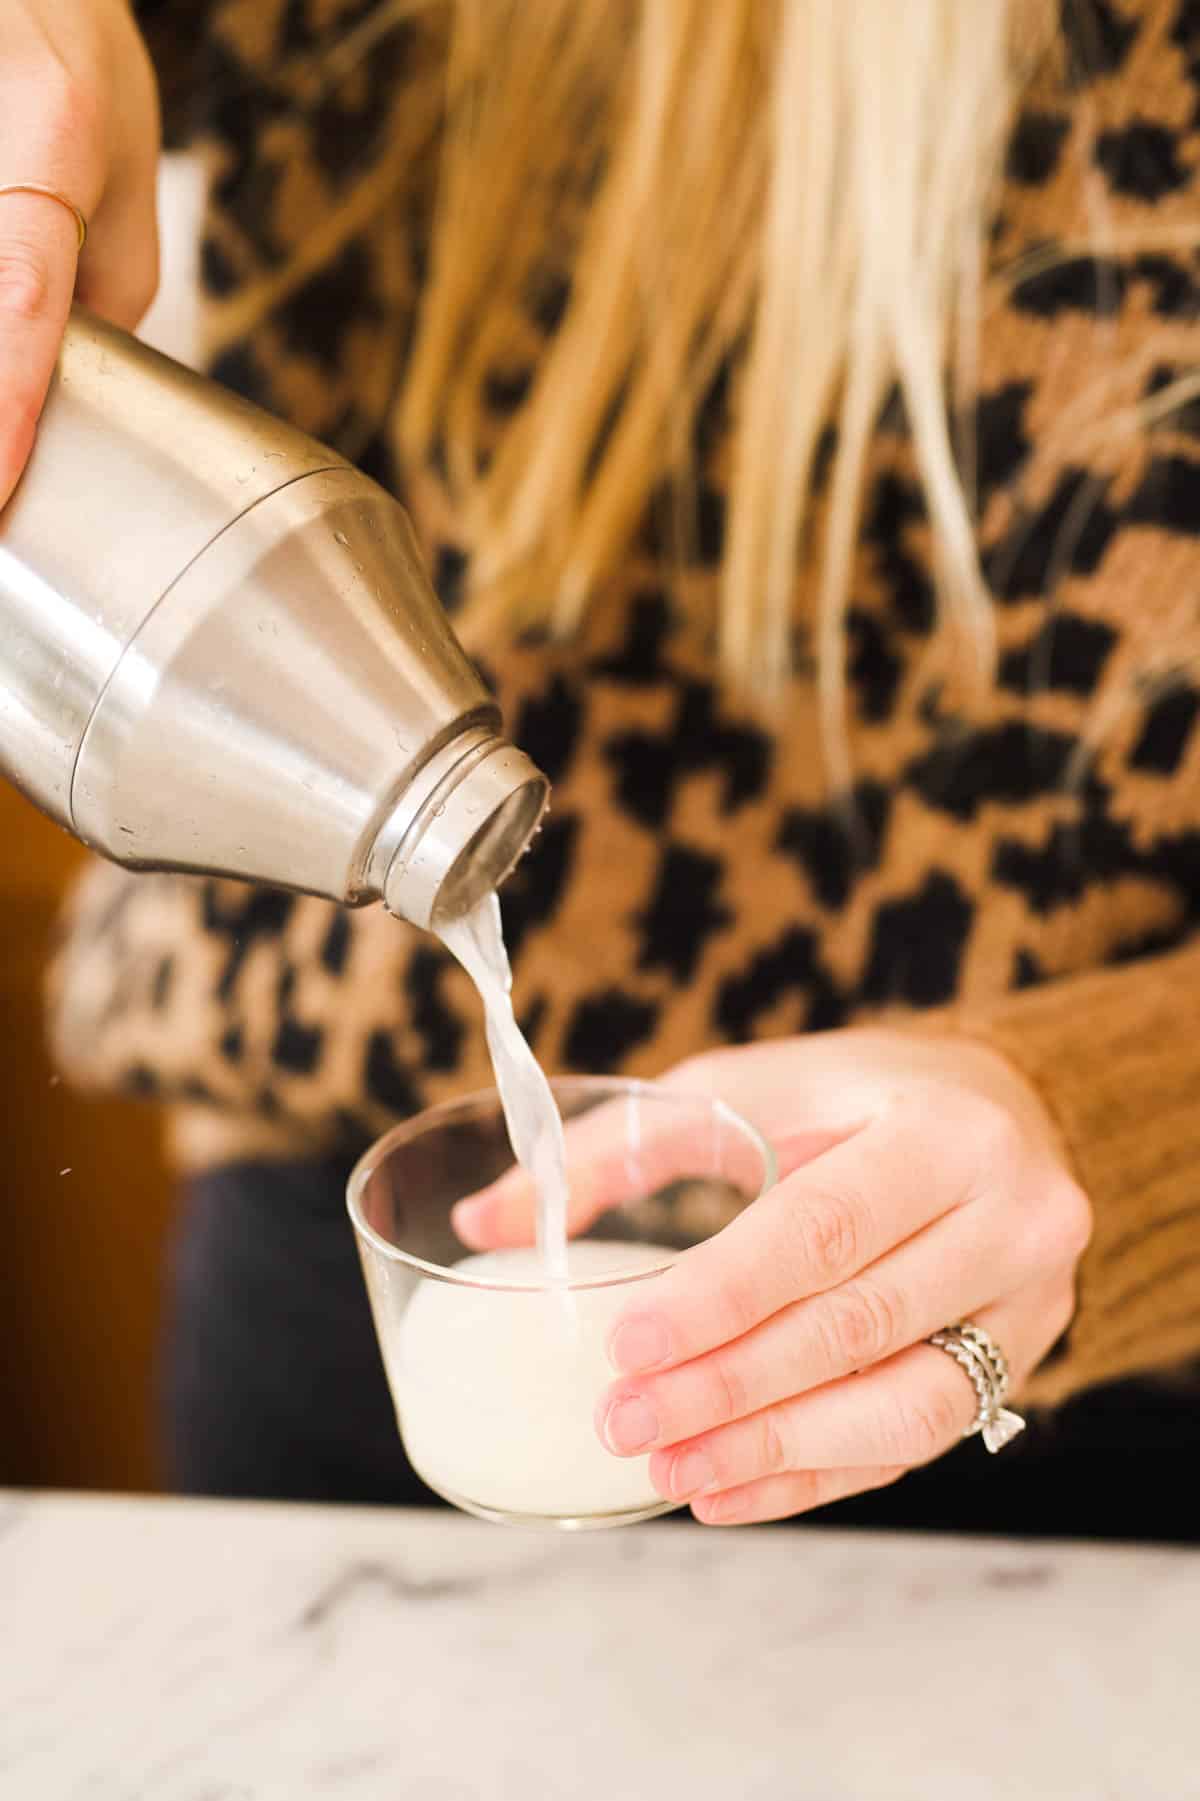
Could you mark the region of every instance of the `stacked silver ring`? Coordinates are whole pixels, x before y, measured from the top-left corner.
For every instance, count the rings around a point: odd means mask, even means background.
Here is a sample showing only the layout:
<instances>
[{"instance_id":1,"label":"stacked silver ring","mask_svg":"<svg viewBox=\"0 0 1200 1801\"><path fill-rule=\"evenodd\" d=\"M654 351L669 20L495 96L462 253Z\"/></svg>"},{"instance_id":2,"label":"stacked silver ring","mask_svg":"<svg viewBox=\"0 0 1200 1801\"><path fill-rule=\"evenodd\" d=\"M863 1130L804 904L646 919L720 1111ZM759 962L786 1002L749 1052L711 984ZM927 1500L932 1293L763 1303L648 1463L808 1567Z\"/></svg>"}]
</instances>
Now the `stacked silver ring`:
<instances>
[{"instance_id":1,"label":"stacked silver ring","mask_svg":"<svg viewBox=\"0 0 1200 1801\"><path fill-rule=\"evenodd\" d=\"M951 1357L971 1380L977 1399L976 1417L963 1437L980 1434L989 1453L996 1453L1025 1429L1025 1420L1004 1406L1010 1388L1010 1372L1007 1360L995 1340L982 1328L969 1320L934 1333L928 1342Z\"/></svg>"}]
</instances>

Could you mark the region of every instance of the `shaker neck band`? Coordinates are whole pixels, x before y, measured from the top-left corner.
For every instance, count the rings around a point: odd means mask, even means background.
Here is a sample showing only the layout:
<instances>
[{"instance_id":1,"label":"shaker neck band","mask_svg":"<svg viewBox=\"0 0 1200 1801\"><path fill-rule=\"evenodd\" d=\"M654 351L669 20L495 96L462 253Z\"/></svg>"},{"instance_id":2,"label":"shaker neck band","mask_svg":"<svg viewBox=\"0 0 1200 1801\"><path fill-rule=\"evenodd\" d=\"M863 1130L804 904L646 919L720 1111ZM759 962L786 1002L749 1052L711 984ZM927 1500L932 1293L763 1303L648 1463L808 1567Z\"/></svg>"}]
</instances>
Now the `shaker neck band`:
<instances>
[{"instance_id":1,"label":"shaker neck band","mask_svg":"<svg viewBox=\"0 0 1200 1801\"><path fill-rule=\"evenodd\" d=\"M475 726L461 733L435 753L410 784L379 839L396 843L381 884L387 910L427 930L464 914L505 879L535 834L548 803L548 781L524 753L485 727Z\"/></svg>"}]
</instances>

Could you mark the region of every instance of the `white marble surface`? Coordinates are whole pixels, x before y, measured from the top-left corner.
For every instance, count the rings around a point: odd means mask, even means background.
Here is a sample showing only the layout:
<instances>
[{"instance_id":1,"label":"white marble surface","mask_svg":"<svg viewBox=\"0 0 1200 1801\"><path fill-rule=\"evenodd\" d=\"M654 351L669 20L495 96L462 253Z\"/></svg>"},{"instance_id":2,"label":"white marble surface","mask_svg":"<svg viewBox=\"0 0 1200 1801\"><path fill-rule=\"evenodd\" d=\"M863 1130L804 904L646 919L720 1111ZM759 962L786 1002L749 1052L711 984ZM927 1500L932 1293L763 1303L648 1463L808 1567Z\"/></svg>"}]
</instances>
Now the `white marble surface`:
<instances>
[{"instance_id":1,"label":"white marble surface","mask_svg":"<svg viewBox=\"0 0 1200 1801\"><path fill-rule=\"evenodd\" d=\"M410 1801L1018 1801L1183 1801L1200 1796L1200 1557L1189 1553L770 1531L721 1533L672 1523L574 1539L518 1534L449 1515L0 1495L0 1794L8 1801Z\"/></svg>"}]
</instances>

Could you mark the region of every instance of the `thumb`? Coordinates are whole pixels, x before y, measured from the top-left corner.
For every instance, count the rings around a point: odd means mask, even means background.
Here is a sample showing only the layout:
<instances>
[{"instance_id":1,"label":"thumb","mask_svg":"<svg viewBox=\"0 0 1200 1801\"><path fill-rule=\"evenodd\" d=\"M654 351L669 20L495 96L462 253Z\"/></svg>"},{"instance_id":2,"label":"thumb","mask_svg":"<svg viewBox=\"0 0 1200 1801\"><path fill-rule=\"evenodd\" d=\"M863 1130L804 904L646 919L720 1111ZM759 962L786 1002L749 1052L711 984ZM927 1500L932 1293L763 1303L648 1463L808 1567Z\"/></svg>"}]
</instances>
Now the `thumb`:
<instances>
[{"instance_id":1,"label":"thumb","mask_svg":"<svg viewBox=\"0 0 1200 1801\"><path fill-rule=\"evenodd\" d=\"M727 1180L748 1193L757 1189L762 1164L735 1133L719 1134L720 1147L715 1147L710 1100L654 1084L645 1092L649 1105L632 1089L630 1096L609 1101L566 1123L564 1134L569 1194L568 1231L574 1237L587 1230L603 1212L643 1200L678 1182ZM453 1228L471 1249L486 1250L534 1243L537 1199L530 1177L518 1166L478 1193L458 1203L452 1213ZM835 1147L859 1130L857 1124L800 1128L772 1141L780 1179Z\"/></svg>"}]
</instances>

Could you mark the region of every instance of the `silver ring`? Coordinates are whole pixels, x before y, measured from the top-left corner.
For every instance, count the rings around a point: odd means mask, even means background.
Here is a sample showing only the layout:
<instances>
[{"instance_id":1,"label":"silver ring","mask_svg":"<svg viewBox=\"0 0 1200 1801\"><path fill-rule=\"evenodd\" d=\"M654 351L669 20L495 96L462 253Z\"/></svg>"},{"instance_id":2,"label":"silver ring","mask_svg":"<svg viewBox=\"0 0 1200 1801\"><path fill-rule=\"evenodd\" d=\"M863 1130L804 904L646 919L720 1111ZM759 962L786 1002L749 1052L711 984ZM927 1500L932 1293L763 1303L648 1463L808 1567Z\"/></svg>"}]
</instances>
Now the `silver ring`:
<instances>
[{"instance_id":1,"label":"silver ring","mask_svg":"<svg viewBox=\"0 0 1200 1801\"><path fill-rule=\"evenodd\" d=\"M977 1349L991 1366L996 1378L996 1404L1002 1406L1007 1398L1010 1387L1010 1370L1006 1357L995 1339L981 1327L972 1322L963 1321L956 1329L962 1338Z\"/></svg>"},{"instance_id":2,"label":"silver ring","mask_svg":"<svg viewBox=\"0 0 1200 1801\"><path fill-rule=\"evenodd\" d=\"M980 1434L989 1453L995 1454L1023 1431L1026 1423L1022 1417L1004 1406L1010 1386L1010 1372L1007 1360L995 1340L982 1328L968 1320L931 1335L928 1342L952 1358L966 1374L975 1391L977 1404L975 1420L962 1436Z\"/></svg>"}]
</instances>

